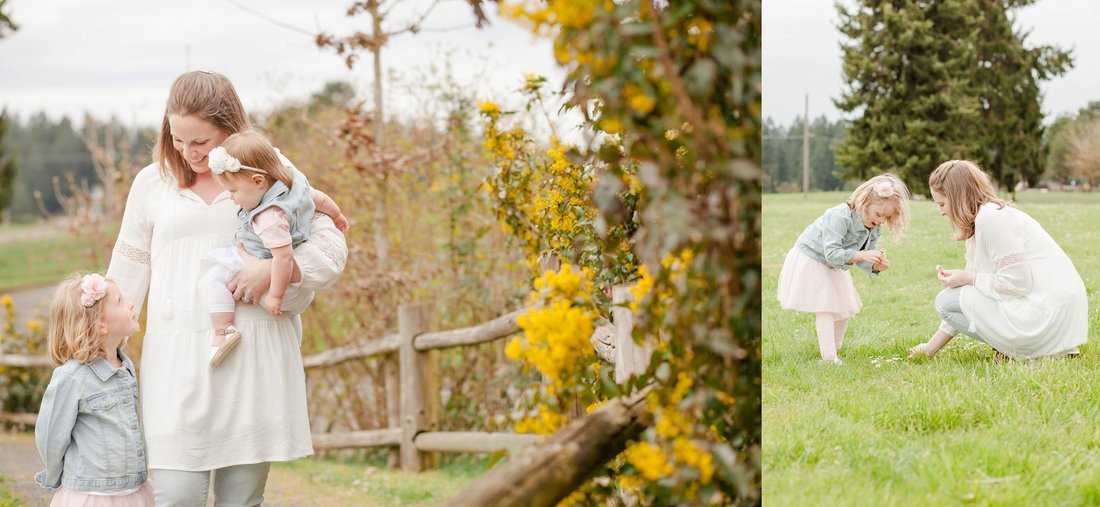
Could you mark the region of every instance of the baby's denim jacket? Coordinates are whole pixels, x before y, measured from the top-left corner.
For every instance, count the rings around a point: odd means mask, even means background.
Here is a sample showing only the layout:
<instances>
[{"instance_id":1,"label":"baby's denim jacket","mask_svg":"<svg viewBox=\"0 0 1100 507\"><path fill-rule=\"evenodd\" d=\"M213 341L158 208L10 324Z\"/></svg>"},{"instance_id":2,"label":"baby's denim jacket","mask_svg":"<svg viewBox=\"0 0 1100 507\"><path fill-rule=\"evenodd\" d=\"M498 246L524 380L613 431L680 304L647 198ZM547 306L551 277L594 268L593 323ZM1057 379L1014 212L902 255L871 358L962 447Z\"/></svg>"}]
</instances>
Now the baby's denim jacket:
<instances>
[{"instance_id":1,"label":"baby's denim jacket","mask_svg":"<svg viewBox=\"0 0 1100 507\"><path fill-rule=\"evenodd\" d=\"M79 492L116 492L138 487L146 481L147 469L144 440L140 427L137 410L138 392L134 366L131 360L119 349L122 366L116 368L100 357L84 365L72 359L55 369L42 401L35 429L35 440L40 455L47 467L34 478L43 488L54 490L60 487Z\"/></svg>"},{"instance_id":2,"label":"baby's denim jacket","mask_svg":"<svg viewBox=\"0 0 1100 507\"><path fill-rule=\"evenodd\" d=\"M830 267L837 269L848 270L851 265L847 263L858 250L874 250L881 235L881 225L870 229L864 226L862 217L856 210L850 209L845 202L829 209L803 231L795 245L806 255ZM867 262L859 262L855 264L872 274L872 264Z\"/></svg>"}]
</instances>

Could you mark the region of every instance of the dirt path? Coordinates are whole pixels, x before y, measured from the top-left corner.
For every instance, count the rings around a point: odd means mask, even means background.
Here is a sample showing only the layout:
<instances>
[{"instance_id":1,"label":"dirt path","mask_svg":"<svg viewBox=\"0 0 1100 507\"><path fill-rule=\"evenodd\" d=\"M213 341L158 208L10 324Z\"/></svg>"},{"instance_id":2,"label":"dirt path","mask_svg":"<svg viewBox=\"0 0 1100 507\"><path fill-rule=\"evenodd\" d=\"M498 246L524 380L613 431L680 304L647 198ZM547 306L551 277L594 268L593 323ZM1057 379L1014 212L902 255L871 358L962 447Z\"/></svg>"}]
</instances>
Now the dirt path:
<instances>
[{"instance_id":1,"label":"dirt path","mask_svg":"<svg viewBox=\"0 0 1100 507\"><path fill-rule=\"evenodd\" d=\"M6 478L4 485L14 493L16 497L26 502L27 507L49 506L51 495L34 483L33 475L42 469L41 462L34 444L33 434L24 432L18 433L0 430L0 474Z\"/></svg>"},{"instance_id":2,"label":"dirt path","mask_svg":"<svg viewBox=\"0 0 1100 507\"><path fill-rule=\"evenodd\" d=\"M322 484L311 478L279 467L273 467L269 476L264 505L268 507L314 507L365 506L361 493L349 488L334 487L330 484ZM18 498L26 502L26 507L44 507L50 504L51 495L38 487L32 476L43 468L34 443L33 433L24 432L9 432L0 430L0 474L7 479L4 484Z\"/></svg>"}]
</instances>

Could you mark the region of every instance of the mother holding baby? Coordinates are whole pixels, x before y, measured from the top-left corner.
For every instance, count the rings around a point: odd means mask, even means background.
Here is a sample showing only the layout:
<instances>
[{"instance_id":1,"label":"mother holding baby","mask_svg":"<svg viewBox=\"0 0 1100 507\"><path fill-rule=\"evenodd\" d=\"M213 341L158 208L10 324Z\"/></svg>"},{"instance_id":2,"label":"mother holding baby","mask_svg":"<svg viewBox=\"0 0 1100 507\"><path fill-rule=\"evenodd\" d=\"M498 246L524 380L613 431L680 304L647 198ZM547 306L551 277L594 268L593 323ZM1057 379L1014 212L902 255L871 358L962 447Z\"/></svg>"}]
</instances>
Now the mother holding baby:
<instances>
[{"instance_id":1,"label":"mother holding baby","mask_svg":"<svg viewBox=\"0 0 1100 507\"><path fill-rule=\"evenodd\" d=\"M973 161L953 160L942 164L934 170L929 179L931 194L941 214L951 219L956 239L965 241L966 269L937 269L937 275L944 288L935 299L935 306L943 321L931 339L910 349L908 357L933 356L960 331L991 346L999 359L1025 359L1079 354L1079 347L1087 342L1088 324L1088 304L1083 282L1069 257L1036 220L997 196L988 176Z\"/></svg>"}]
</instances>

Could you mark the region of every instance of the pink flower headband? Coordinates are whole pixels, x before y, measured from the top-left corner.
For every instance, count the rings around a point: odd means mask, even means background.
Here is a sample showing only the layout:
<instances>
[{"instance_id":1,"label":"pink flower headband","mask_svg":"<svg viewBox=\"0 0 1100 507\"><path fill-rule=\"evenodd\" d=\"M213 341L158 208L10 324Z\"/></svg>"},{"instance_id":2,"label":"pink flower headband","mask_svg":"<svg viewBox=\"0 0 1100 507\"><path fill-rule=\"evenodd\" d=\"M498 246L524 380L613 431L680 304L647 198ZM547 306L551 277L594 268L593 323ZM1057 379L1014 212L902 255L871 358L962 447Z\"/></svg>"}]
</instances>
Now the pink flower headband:
<instances>
[{"instance_id":1,"label":"pink flower headband","mask_svg":"<svg viewBox=\"0 0 1100 507\"><path fill-rule=\"evenodd\" d=\"M893 187L891 183L887 182L881 182L875 185L874 190L877 195L882 198L889 198L894 196L895 192Z\"/></svg>"},{"instance_id":2,"label":"pink flower headband","mask_svg":"<svg viewBox=\"0 0 1100 507\"><path fill-rule=\"evenodd\" d=\"M106 279L98 273L94 273L83 276L81 284L81 289L82 293L81 300L81 304L85 307L90 307L105 296L108 286Z\"/></svg>"}]
</instances>

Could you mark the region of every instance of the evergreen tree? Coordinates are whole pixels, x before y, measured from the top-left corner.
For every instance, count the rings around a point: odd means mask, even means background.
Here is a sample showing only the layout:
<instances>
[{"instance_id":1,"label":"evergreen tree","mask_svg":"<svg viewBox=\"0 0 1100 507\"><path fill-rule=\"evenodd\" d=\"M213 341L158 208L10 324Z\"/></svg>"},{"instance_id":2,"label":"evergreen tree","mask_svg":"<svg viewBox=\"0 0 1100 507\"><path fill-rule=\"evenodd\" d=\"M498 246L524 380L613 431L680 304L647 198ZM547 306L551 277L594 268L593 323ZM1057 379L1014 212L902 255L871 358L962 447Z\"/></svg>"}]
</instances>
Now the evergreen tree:
<instances>
[{"instance_id":1,"label":"evergreen tree","mask_svg":"<svg viewBox=\"0 0 1100 507\"><path fill-rule=\"evenodd\" d=\"M1006 10L1030 4L1031 0L948 0L933 2L910 0L860 0L852 10L838 5L842 20L840 31L851 40L843 46L846 89L836 104L842 111L861 114L849 125L848 138L837 147L838 164L851 168L846 176L862 179L886 171L897 172L916 193L926 188L927 175L943 160L969 158L985 166L1001 184L1010 185L1021 176L1032 180L1039 174L1042 160L1038 82L1061 72L1070 65L1069 54L1049 47L1025 49L1025 35L1014 31Z\"/></svg>"},{"instance_id":2,"label":"evergreen tree","mask_svg":"<svg viewBox=\"0 0 1100 507\"><path fill-rule=\"evenodd\" d=\"M15 157L7 152L6 147L6 143L9 120L6 110L0 113L0 222L7 224L10 218L8 209L11 204L14 193L14 185L18 172Z\"/></svg>"},{"instance_id":3,"label":"evergreen tree","mask_svg":"<svg viewBox=\"0 0 1100 507\"><path fill-rule=\"evenodd\" d=\"M983 120L977 126L981 151L972 157L982 161L985 168L1002 187L1013 188L1016 183L1022 180L1034 185L1042 174L1046 154L1042 143L1043 131L1039 81L1062 74L1072 64L1069 53L1050 46L1043 46L1030 49L1025 46L1027 34L1014 30L1009 10L1032 4L1034 0L1005 0L978 3L982 11L980 36L975 37L976 67L975 80L977 84Z\"/></svg>"}]
</instances>

